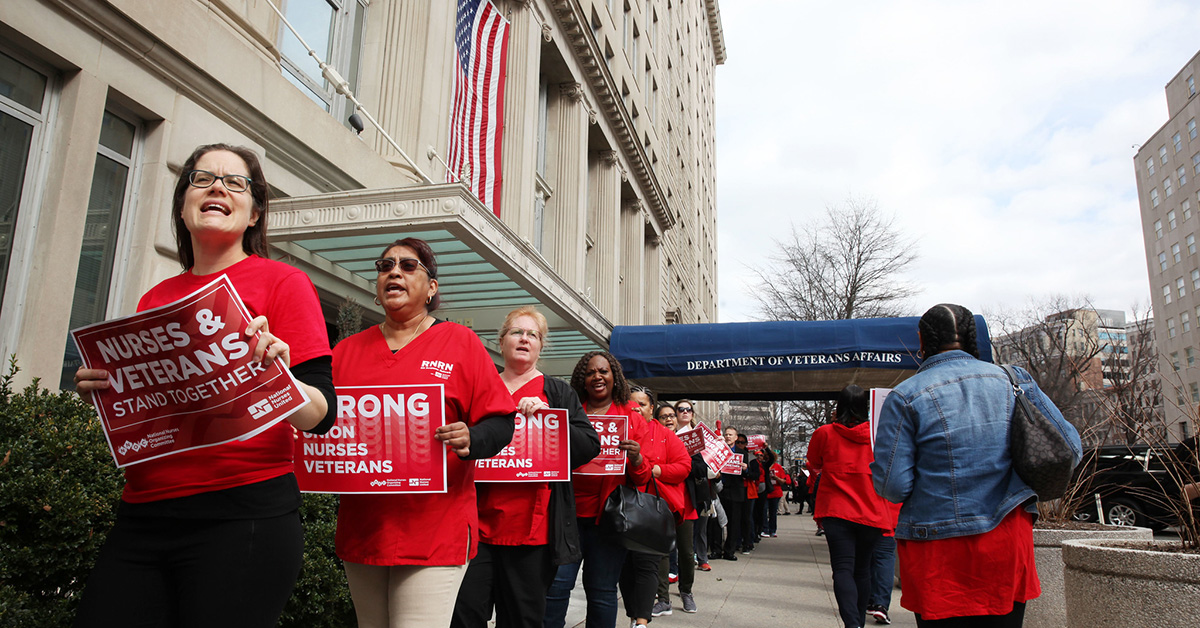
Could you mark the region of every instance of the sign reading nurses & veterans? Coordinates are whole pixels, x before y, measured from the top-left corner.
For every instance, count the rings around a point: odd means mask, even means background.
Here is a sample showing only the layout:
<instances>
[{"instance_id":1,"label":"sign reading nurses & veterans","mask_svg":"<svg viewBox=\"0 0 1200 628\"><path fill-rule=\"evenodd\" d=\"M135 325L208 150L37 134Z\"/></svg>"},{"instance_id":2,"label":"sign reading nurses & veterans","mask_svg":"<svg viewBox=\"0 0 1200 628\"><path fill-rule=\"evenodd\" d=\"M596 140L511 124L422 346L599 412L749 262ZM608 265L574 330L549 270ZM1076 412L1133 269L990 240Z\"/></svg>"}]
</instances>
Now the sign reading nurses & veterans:
<instances>
[{"instance_id":1,"label":"sign reading nurses & veterans","mask_svg":"<svg viewBox=\"0 0 1200 628\"><path fill-rule=\"evenodd\" d=\"M700 455L712 471L719 473L723 472L727 473L740 474L741 456L734 454L719 435L705 424L701 423L698 429L702 431L702 436L704 440L704 448Z\"/></svg>"},{"instance_id":2,"label":"sign reading nurses & veterans","mask_svg":"<svg viewBox=\"0 0 1200 628\"><path fill-rule=\"evenodd\" d=\"M308 404L309 398L279 359L266 366L253 360L253 339L243 333L253 318L225 274L175 303L70 331L85 368L108 370L110 387L90 393L118 468L185 451L253 437Z\"/></svg>"},{"instance_id":3,"label":"sign reading nurses & veterans","mask_svg":"<svg viewBox=\"0 0 1200 628\"><path fill-rule=\"evenodd\" d=\"M704 449L703 432L698 428L694 428L686 431L677 433L678 437L684 445L687 451L689 456L695 455Z\"/></svg>"},{"instance_id":4,"label":"sign reading nurses & veterans","mask_svg":"<svg viewBox=\"0 0 1200 628\"><path fill-rule=\"evenodd\" d=\"M569 439L568 435L569 423L566 409L543 409L528 417L520 413L516 413L514 434L511 442L493 457L476 461L475 482L525 482L570 481Z\"/></svg>"},{"instance_id":5,"label":"sign reading nurses & veterans","mask_svg":"<svg viewBox=\"0 0 1200 628\"><path fill-rule=\"evenodd\" d=\"M625 474L626 452L619 448L620 441L628 439L628 416L621 416L589 415L588 419L599 434L601 449L600 453L593 459L575 470L575 474L586 475L621 475Z\"/></svg>"},{"instance_id":6,"label":"sign reading nurses & veterans","mask_svg":"<svg viewBox=\"0 0 1200 628\"><path fill-rule=\"evenodd\" d=\"M336 388L336 424L324 435L302 433L295 444L295 472L301 492L358 494L367 493L447 493L447 449L443 443L435 439L435 430L445 424L444 387L438 384L383 386L352 386Z\"/></svg>"}]
</instances>

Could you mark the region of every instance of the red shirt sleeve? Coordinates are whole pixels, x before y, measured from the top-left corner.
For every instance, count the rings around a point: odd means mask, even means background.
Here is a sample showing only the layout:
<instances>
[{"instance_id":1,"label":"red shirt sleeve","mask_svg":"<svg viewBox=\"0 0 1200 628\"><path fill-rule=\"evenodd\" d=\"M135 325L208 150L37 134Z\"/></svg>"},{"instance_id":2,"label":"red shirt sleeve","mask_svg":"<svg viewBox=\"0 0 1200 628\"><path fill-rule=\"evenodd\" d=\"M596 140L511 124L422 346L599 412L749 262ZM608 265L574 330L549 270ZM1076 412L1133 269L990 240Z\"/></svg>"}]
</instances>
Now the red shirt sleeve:
<instances>
[{"instance_id":1,"label":"red shirt sleeve","mask_svg":"<svg viewBox=\"0 0 1200 628\"><path fill-rule=\"evenodd\" d=\"M660 468L660 481L672 484L682 483L688 476L691 470L691 460L685 447L677 436L665 428L663 428L668 435L666 439L667 455L665 461L659 464Z\"/></svg>"}]
</instances>

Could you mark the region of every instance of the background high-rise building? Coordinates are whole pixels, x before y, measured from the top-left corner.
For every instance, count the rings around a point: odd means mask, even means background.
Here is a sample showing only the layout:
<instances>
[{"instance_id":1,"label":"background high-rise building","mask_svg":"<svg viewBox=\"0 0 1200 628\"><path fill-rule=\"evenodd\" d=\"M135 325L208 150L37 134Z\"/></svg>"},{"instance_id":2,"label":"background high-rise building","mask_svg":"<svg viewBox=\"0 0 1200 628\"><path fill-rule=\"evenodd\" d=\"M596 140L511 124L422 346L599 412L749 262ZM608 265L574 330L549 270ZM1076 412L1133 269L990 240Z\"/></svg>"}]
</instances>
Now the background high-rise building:
<instances>
[{"instance_id":1,"label":"background high-rise building","mask_svg":"<svg viewBox=\"0 0 1200 628\"><path fill-rule=\"evenodd\" d=\"M510 22L503 110L502 185L499 206L489 209L457 183L445 183L455 55L456 2L429 0L273 0L322 59L338 72L395 144L372 126L357 136L347 119L355 108L328 80L265 0L25 0L0 3L0 353L18 355L24 379L67 380L76 367L67 338L72 327L131 313L144 290L179 271L169 219L172 185L184 160L196 145L222 141L252 147L261 155L273 195L269 232L276 257L305 270L316 284L330 327L351 300L363 305L362 326L378 321L370 263L389 242L405 236L424 237L440 256L444 317L472 326L491 348L503 315L518 304L539 304L551 320L552 341L544 353L544 371L564 375L583 351L605 346L613 324L716 321L714 72L726 57L717 0L495 0L496 9Z\"/></svg>"},{"instance_id":2,"label":"background high-rise building","mask_svg":"<svg viewBox=\"0 0 1200 628\"><path fill-rule=\"evenodd\" d=\"M1197 127L1200 110L1196 81L1200 74L1200 56L1198 52L1165 86L1169 120L1140 147L1134 162L1154 315L1154 333L1160 365L1159 370L1165 419L1173 438L1182 438L1193 434L1200 397L1200 365L1196 362L1200 343L1200 262L1196 241L1200 233L1200 188L1196 184L1196 177L1200 177L1200 138Z\"/></svg>"}]
</instances>

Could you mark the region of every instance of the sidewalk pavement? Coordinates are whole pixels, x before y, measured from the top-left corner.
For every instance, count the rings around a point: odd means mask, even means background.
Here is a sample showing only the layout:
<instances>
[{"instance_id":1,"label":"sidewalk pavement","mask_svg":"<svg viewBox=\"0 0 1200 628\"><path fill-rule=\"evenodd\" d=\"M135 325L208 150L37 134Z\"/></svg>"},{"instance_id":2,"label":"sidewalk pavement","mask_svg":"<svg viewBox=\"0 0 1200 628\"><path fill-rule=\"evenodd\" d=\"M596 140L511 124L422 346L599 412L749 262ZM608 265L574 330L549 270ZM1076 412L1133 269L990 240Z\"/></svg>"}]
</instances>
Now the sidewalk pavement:
<instances>
[{"instance_id":1,"label":"sidewalk pavement","mask_svg":"<svg viewBox=\"0 0 1200 628\"><path fill-rule=\"evenodd\" d=\"M696 614L683 613L677 585L671 585L673 614L653 619L652 626L659 628L841 628L833 587L826 540L815 535L816 527L811 515L794 515L778 517L778 537L764 539L750 555L738 555L739 561L711 560L712 572L696 572L693 590L698 609ZM586 602L581 582L576 584L565 625L580 628L585 626ZM914 614L899 607L901 590L895 589L889 613L894 627L916 627ZM627 624L622 603L616 628L624 628ZM868 616L866 626L876 626Z\"/></svg>"}]
</instances>

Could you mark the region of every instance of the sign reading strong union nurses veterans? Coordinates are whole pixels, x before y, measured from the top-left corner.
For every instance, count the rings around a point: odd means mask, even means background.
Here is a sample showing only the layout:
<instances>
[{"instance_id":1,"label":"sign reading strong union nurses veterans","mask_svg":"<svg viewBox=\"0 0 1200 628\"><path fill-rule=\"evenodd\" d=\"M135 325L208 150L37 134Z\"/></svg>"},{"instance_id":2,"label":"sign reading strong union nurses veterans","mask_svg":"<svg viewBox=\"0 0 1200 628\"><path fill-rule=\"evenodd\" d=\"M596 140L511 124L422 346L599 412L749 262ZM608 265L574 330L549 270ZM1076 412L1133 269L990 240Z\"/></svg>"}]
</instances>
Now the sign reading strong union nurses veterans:
<instances>
[{"instance_id":1,"label":"sign reading strong union nurses veterans","mask_svg":"<svg viewBox=\"0 0 1200 628\"><path fill-rule=\"evenodd\" d=\"M447 493L447 449L443 443L435 439L435 430L445 424L444 386L416 385L336 387L336 421L330 431L323 435L304 433L295 441L295 472L301 491L322 493Z\"/></svg>"},{"instance_id":2,"label":"sign reading strong union nurses veterans","mask_svg":"<svg viewBox=\"0 0 1200 628\"><path fill-rule=\"evenodd\" d=\"M252 318L227 276L222 275L207 285L174 303L70 331L85 368L108 370L110 387L91 394L117 467L123 467L184 451L248 439L274 425L310 402L308 397L279 359L266 366L253 360L253 339L244 333Z\"/></svg>"},{"instance_id":3,"label":"sign reading strong union nurses veterans","mask_svg":"<svg viewBox=\"0 0 1200 628\"><path fill-rule=\"evenodd\" d=\"M476 461L475 482L524 482L569 481L571 472L569 455L568 418L567 409L543 409L529 417L516 413L513 440L495 456Z\"/></svg>"},{"instance_id":4,"label":"sign reading strong union nurses veterans","mask_svg":"<svg viewBox=\"0 0 1200 628\"><path fill-rule=\"evenodd\" d=\"M601 449L600 453L593 459L575 470L575 474L586 475L621 475L625 474L626 454L625 450L619 449L619 442L628 438L628 416L589 415L588 419L599 434Z\"/></svg>"}]
</instances>

